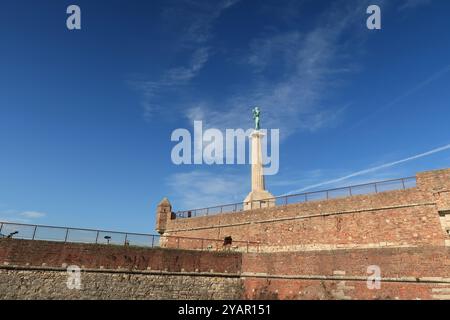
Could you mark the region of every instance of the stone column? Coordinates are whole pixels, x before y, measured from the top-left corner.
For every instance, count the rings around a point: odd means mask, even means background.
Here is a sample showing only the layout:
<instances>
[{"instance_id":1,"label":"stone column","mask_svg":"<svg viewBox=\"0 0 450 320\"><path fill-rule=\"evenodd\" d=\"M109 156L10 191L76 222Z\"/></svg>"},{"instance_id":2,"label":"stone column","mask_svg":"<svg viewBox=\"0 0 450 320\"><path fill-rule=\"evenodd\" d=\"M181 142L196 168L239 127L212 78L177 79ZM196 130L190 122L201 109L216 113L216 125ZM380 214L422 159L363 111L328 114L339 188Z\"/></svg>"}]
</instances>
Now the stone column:
<instances>
[{"instance_id":1,"label":"stone column","mask_svg":"<svg viewBox=\"0 0 450 320\"><path fill-rule=\"evenodd\" d=\"M260 191L265 190L265 185L263 171L262 157L261 140L265 135L260 131L254 131L251 135L251 151L252 149L251 158L252 161L251 166L251 191Z\"/></svg>"},{"instance_id":2,"label":"stone column","mask_svg":"<svg viewBox=\"0 0 450 320\"><path fill-rule=\"evenodd\" d=\"M264 135L261 131L255 129L250 136L251 140L251 191L245 199L243 205L244 210L256 209L259 208L273 206L275 205L275 201L274 196L265 189L264 173L263 169L262 148L262 143L261 141Z\"/></svg>"}]
</instances>

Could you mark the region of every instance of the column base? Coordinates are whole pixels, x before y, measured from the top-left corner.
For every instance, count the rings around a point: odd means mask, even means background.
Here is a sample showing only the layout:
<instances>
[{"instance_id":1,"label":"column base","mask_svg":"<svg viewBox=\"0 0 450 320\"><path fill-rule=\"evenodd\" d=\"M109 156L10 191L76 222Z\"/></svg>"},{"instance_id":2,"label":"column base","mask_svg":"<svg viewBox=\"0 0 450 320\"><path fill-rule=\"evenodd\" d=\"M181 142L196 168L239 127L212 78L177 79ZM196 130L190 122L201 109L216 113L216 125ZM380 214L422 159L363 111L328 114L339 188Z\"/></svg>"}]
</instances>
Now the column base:
<instances>
[{"instance_id":1,"label":"column base","mask_svg":"<svg viewBox=\"0 0 450 320\"><path fill-rule=\"evenodd\" d=\"M269 192L265 190L254 190L256 191L251 191L245 199L244 198L243 209L246 210L257 209L262 208L273 207L277 204L276 203L274 196Z\"/></svg>"}]
</instances>

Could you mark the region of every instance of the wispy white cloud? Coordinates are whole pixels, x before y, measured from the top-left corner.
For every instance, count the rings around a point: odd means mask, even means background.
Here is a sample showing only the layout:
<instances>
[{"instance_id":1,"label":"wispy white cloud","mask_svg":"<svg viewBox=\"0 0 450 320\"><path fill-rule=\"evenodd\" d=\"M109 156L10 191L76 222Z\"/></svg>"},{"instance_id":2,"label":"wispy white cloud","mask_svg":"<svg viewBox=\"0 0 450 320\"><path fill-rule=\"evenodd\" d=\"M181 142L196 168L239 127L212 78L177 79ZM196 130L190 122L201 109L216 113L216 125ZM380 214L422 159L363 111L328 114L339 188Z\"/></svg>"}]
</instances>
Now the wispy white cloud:
<instances>
[{"instance_id":1,"label":"wispy white cloud","mask_svg":"<svg viewBox=\"0 0 450 320\"><path fill-rule=\"evenodd\" d=\"M201 47L193 51L190 61L186 66L179 66L168 69L161 77L160 79L155 81L151 80L130 80L129 82L132 87L142 94L142 99L141 103L143 107L145 119L149 120L156 112L161 111L161 107L157 101L159 96L166 94L184 85L188 84L191 80L197 76L207 62L209 55L209 48L205 47Z\"/></svg>"},{"instance_id":2,"label":"wispy white cloud","mask_svg":"<svg viewBox=\"0 0 450 320\"><path fill-rule=\"evenodd\" d=\"M413 9L422 6L430 4L433 1L429 0L404 0L402 4L399 6L399 10L404 11L402 10Z\"/></svg>"},{"instance_id":3,"label":"wispy white cloud","mask_svg":"<svg viewBox=\"0 0 450 320\"><path fill-rule=\"evenodd\" d=\"M317 20L317 26L308 32L293 30L282 32L267 33L252 40L249 45L249 53L245 60L255 73L254 81L235 90L234 94L222 101L215 101L199 98L186 112L186 117L191 120L203 120L211 127L224 128L249 127L250 107L256 105L261 106L263 111L263 126L269 128L282 128L282 138L298 130L308 130L313 131L323 128L337 125L342 119L348 104L336 105L328 101L341 82L341 76L354 70L354 63L345 41L342 41L346 30L356 24L361 14L364 3L347 5L342 1ZM274 76L273 69L277 70L278 77Z\"/></svg>"},{"instance_id":4,"label":"wispy white cloud","mask_svg":"<svg viewBox=\"0 0 450 320\"><path fill-rule=\"evenodd\" d=\"M336 104L330 99L338 86L342 83L342 75L355 70L353 52L348 51L347 41L360 41L362 37L358 35L349 40L346 31L352 26L357 26L367 1L350 2L339 1L317 19L316 26L305 32L294 27L282 32L268 28L249 42L247 50L239 49L240 56L229 58L240 62L245 61L246 66L238 65L244 77L248 76L248 67L253 69L254 79L243 85L233 84L227 87L232 90L225 99L196 94L188 98L183 95L183 103L171 103L171 110L183 110L187 119L204 120L208 127L224 128L249 127L248 116L241 116L250 113L250 106L258 105L263 108L263 126L269 128L283 128L281 139L298 130L306 130L315 131L325 127L332 127L338 125L344 116L348 103ZM147 120L165 108L160 105L161 98L168 96L180 96L185 86L198 76L215 51L209 42L213 37L213 24L225 11L240 1L234 0L212 2L194 0L167 7L164 13L168 24L176 20L176 24L182 27L183 31L179 41L182 49L190 53L190 61L183 66L175 66L168 69L157 80L129 81L142 93L142 102ZM274 76L273 69L277 70L278 76Z\"/></svg>"},{"instance_id":5,"label":"wispy white cloud","mask_svg":"<svg viewBox=\"0 0 450 320\"><path fill-rule=\"evenodd\" d=\"M181 46L190 48L200 46L209 41L213 36L212 28L215 22L222 14L226 10L240 2L240 0L220 0L216 1L194 0L176 0L174 1L168 1L166 6L162 14L163 18L168 28L175 26L180 34L180 41Z\"/></svg>"},{"instance_id":6,"label":"wispy white cloud","mask_svg":"<svg viewBox=\"0 0 450 320\"><path fill-rule=\"evenodd\" d=\"M19 215L24 217L26 218L30 218L32 219L37 218L41 218L46 216L46 213L34 211L27 211L23 212L20 212Z\"/></svg>"},{"instance_id":7,"label":"wispy white cloud","mask_svg":"<svg viewBox=\"0 0 450 320\"><path fill-rule=\"evenodd\" d=\"M144 111L144 116L147 120L151 119L154 114L162 109L161 105L158 102L158 98L182 86L187 84L199 74L208 61L211 55L211 51L207 43L212 36L211 30L214 22L225 10L236 4L240 0L204 1L185 0L187 1L177 1L174 6L169 6L163 13L167 24L175 23L180 23L179 19L184 20L181 25L180 46L186 56L191 56L186 65L180 65L169 68L156 80L139 80L133 79L128 82L142 95L142 104Z\"/></svg>"},{"instance_id":8,"label":"wispy white cloud","mask_svg":"<svg viewBox=\"0 0 450 320\"><path fill-rule=\"evenodd\" d=\"M327 185L339 183L343 181L348 180L355 177L360 176L366 175L382 169L386 169L407 162L411 161L434 154L440 152L445 151L450 149L450 144L434 149L429 151L412 156L399 160L381 165L362 170L343 176L339 178L326 181L307 186L300 189L293 190L285 194L290 194L299 193L311 189Z\"/></svg>"},{"instance_id":9,"label":"wispy white cloud","mask_svg":"<svg viewBox=\"0 0 450 320\"><path fill-rule=\"evenodd\" d=\"M232 172L220 173L220 174L208 172L203 170L194 170L189 172L173 174L168 178L167 183L171 191L170 193L173 198L177 199L177 203L173 203L176 210L185 209L201 208L211 206L227 203L233 203L242 201L249 189L249 185L248 176Z\"/></svg>"},{"instance_id":10,"label":"wispy white cloud","mask_svg":"<svg viewBox=\"0 0 450 320\"><path fill-rule=\"evenodd\" d=\"M208 59L209 55L209 51L207 47L202 47L194 51L188 67L179 67L173 68L168 70L164 76L160 84L163 85L177 85L185 83L189 81L196 76L206 63Z\"/></svg>"},{"instance_id":11,"label":"wispy white cloud","mask_svg":"<svg viewBox=\"0 0 450 320\"><path fill-rule=\"evenodd\" d=\"M33 211L27 211L9 210L5 210L0 212L0 221L7 222L29 223L33 222L36 219L42 218L47 216L47 214L43 212Z\"/></svg>"}]
</instances>

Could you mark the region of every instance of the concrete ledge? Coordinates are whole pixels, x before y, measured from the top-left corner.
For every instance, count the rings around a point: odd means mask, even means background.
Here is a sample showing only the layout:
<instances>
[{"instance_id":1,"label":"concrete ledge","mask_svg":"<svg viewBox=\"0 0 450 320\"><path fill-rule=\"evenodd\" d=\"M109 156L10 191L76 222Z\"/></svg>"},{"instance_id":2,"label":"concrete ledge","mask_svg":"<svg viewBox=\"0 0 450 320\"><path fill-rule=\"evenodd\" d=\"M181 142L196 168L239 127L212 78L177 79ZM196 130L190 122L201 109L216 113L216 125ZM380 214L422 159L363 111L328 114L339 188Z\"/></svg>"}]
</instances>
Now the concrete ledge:
<instances>
[{"instance_id":1,"label":"concrete ledge","mask_svg":"<svg viewBox=\"0 0 450 320\"><path fill-rule=\"evenodd\" d=\"M157 275L187 276L202 277L214 277L237 278L253 278L305 280L346 281L367 281L368 277L366 276L354 276L342 274L336 274L328 276L322 275L278 275L263 273L258 273L244 272L240 274L205 272L170 272L159 270L137 270L115 269L81 269L81 273L98 273L121 274ZM436 277L401 277L397 278L387 277L382 277L380 282L393 282L416 283L421 283L450 284L450 278ZM31 266L2 265L4 266L0 266L0 270L31 271L38 271L47 272L49 271L65 273L67 272L66 268ZM440 292L446 292L450 289L445 288L443 289L439 289ZM436 288L434 292L439 292Z\"/></svg>"},{"instance_id":2,"label":"concrete ledge","mask_svg":"<svg viewBox=\"0 0 450 320\"><path fill-rule=\"evenodd\" d=\"M261 246L257 249L253 248L254 247L249 248L249 253L254 253L261 252L259 253L286 252L301 252L338 251L360 249L370 249L393 248L417 248L421 246L415 245L406 244L387 242L381 242L379 243L357 244L347 244L343 245L329 244L320 244L302 245L280 246Z\"/></svg>"},{"instance_id":3,"label":"concrete ledge","mask_svg":"<svg viewBox=\"0 0 450 320\"><path fill-rule=\"evenodd\" d=\"M89 268L81 268L81 273L93 273L128 274L151 275L164 275L187 276L210 277L218 277L237 278L241 277L239 273L226 273L204 272L172 272L160 270L134 270L119 268L121 269L107 269L101 268L97 269ZM29 271L46 271L61 272L66 273L67 269L62 267L32 266L4 265L0 265L0 270L6 270Z\"/></svg>"},{"instance_id":4,"label":"concrete ledge","mask_svg":"<svg viewBox=\"0 0 450 320\"><path fill-rule=\"evenodd\" d=\"M329 276L317 275L276 275L261 273L247 273L245 272L241 274L241 278L257 278L278 279L305 280L346 281L361 281L366 282L369 276L360 276L338 275ZM392 282L415 283L421 283L428 284L432 283L445 284L450 284L450 278L432 277L422 277L418 278L412 277L402 277L396 278L388 277L384 278L382 277L380 282Z\"/></svg>"}]
</instances>

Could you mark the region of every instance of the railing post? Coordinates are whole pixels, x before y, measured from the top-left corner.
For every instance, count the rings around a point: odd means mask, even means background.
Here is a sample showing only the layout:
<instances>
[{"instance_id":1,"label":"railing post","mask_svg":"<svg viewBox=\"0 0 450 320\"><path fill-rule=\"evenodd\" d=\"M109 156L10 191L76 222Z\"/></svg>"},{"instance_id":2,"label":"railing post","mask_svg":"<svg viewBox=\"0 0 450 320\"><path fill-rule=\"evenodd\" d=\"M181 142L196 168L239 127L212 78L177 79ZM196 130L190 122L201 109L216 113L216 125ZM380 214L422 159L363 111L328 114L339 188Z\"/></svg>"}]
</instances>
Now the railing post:
<instances>
[{"instance_id":1,"label":"railing post","mask_svg":"<svg viewBox=\"0 0 450 320\"><path fill-rule=\"evenodd\" d=\"M1 223L0 228L0 233L1 233L4 223Z\"/></svg>"},{"instance_id":2,"label":"railing post","mask_svg":"<svg viewBox=\"0 0 450 320\"><path fill-rule=\"evenodd\" d=\"M285 198L285 204L287 207L288 201L288 196L283 197Z\"/></svg>"},{"instance_id":3,"label":"railing post","mask_svg":"<svg viewBox=\"0 0 450 320\"><path fill-rule=\"evenodd\" d=\"M206 211L206 216L208 216L209 210L209 208L207 208Z\"/></svg>"},{"instance_id":4,"label":"railing post","mask_svg":"<svg viewBox=\"0 0 450 320\"><path fill-rule=\"evenodd\" d=\"M234 212L237 212L237 204L235 204L234 207Z\"/></svg>"},{"instance_id":5,"label":"railing post","mask_svg":"<svg viewBox=\"0 0 450 320\"><path fill-rule=\"evenodd\" d=\"M127 240L128 234L127 233L125 234L124 245L127 245Z\"/></svg>"},{"instance_id":6,"label":"railing post","mask_svg":"<svg viewBox=\"0 0 450 320\"><path fill-rule=\"evenodd\" d=\"M221 208L220 211L222 214L223 212L223 206L219 207Z\"/></svg>"},{"instance_id":7,"label":"railing post","mask_svg":"<svg viewBox=\"0 0 450 320\"><path fill-rule=\"evenodd\" d=\"M64 242L67 242L69 230L69 228L66 228L66 231L65 238Z\"/></svg>"},{"instance_id":8,"label":"railing post","mask_svg":"<svg viewBox=\"0 0 450 320\"><path fill-rule=\"evenodd\" d=\"M95 243L98 244L99 232L99 230L97 230L96 239Z\"/></svg>"},{"instance_id":9,"label":"railing post","mask_svg":"<svg viewBox=\"0 0 450 320\"><path fill-rule=\"evenodd\" d=\"M153 249L154 245L154 240L155 236L153 234L152 236L152 244L151 246Z\"/></svg>"},{"instance_id":10,"label":"railing post","mask_svg":"<svg viewBox=\"0 0 450 320\"><path fill-rule=\"evenodd\" d=\"M32 239L33 241L35 238L36 231L37 229L37 224L34 228Z\"/></svg>"},{"instance_id":11,"label":"railing post","mask_svg":"<svg viewBox=\"0 0 450 320\"><path fill-rule=\"evenodd\" d=\"M326 198L328 201L329 197L329 192L327 189L326 194Z\"/></svg>"},{"instance_id":12,"label":"railing post","mask_svg":"<svg viewBox=\"0 0 450 320\"><path fill-rule=\"evenodd\" d=\"M375 193L378 193L377 184L378 183L374 183Z\"/></svg>"},{"instance_id":13,"label":"railing post","mask_svg":"<svg viewBox=\"0 0 450 320\"><path fill-rule=\"evenodd\" d=\"M352 195L352 188L350 185L349 189L349 193L351 197Z\"/></svg>"},{"instance_id":14,"label":"railing post","mask_svg":"<svg viewBox=\"0 0 450 320\"><path fill-rule=\"evenodd\" d=\"M404 191L406 189L405 184L404 178L402 178L401 181L402 181L403 189Z\"/></svg>"}]
</instances>

